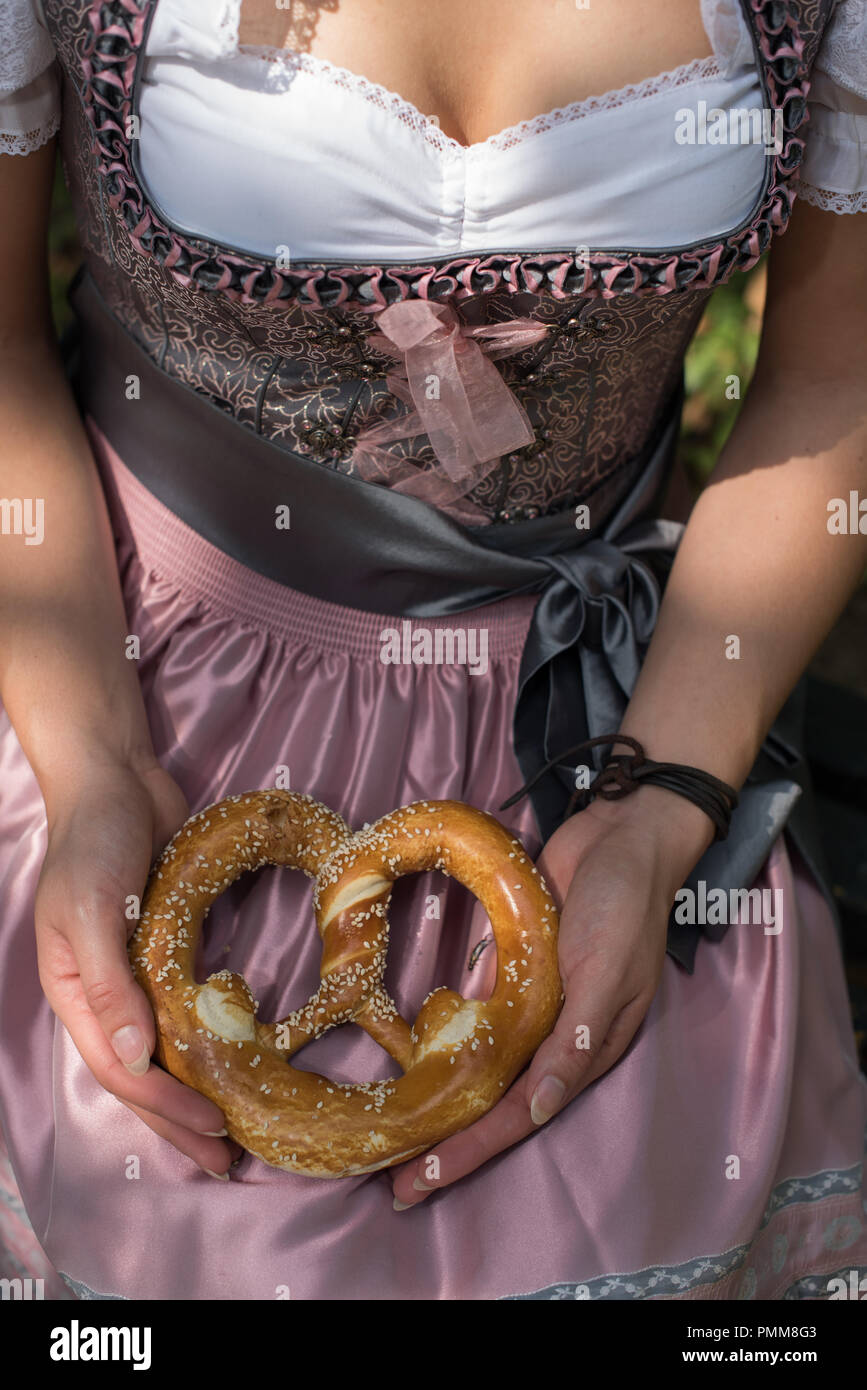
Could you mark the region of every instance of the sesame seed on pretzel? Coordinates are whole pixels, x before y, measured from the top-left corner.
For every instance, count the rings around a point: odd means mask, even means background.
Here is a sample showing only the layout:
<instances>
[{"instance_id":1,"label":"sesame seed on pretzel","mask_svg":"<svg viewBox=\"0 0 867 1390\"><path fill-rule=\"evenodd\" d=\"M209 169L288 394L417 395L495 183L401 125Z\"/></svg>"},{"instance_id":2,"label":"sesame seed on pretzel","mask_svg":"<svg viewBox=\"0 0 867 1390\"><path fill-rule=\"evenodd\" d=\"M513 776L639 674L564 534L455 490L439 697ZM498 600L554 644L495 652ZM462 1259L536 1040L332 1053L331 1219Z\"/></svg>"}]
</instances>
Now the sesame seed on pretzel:
<instances>
[{"instance_id":1,"label":"sesame seed on pretzel","mask_svg":"<svg viewBox=\"0 0 867 1390\"><path fill-rule=\"evenodd\" d=\"M221 1107L229 1136L268 1164L313 1177L340 1177L370 1172L410 1158L470 1124L493 1106L554 1026L562 1001L557 952L558 915L554 902L519 842L490 815L455 801L418 802L392 812L354 835L339 816L306 795L268 789L228 798L194 815L174 836L153 868L129 951L135 976L153 1006L157 1027L156 1059L170 1072ZM266 864L298 868L315 880L313 906L323 945L320 987L306 1005L276 1024L260 1023L251 991L241 976L223 969L199 985L194 978L195 949L204 919L214 899L244 872ZM387 907L393 883L402 874L438 869L465 885L484 904L498 950L496 982L489 1000L468 1000L443 986L427 996L412 1027L401 1016L382 984L388 945ZM342 1084L291 1066L288 1059L308 1042L343 1022L356 1022L389 1053L404 1075L376 1083Z\"/></svg>"}]
</instances>

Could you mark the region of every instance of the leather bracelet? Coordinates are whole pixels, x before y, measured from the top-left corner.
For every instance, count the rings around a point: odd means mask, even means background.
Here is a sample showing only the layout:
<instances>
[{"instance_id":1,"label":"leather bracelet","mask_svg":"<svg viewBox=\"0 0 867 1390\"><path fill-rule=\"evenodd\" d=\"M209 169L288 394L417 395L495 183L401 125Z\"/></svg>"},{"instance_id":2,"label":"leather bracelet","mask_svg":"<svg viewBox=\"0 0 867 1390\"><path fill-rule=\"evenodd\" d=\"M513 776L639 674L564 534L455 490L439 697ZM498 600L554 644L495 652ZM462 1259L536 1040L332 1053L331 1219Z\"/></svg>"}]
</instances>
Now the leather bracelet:
<instances>
[{"instance_id":1,"label":"leather bracelet","mask_svg":"<svg viewBox=\"0 0 867 1390\"><path fill-rule=\"evenodd\" d=\"M588 739L552 759L531 779L498 809L504 810L517 802L548 772L583 751L602 745L628 744L633 752L613 755L589 786L574 792L564 816L564 821L598 795L607 800L616 800L635 791L644 783L659 786L685 797L707 814L716 827L715 840L725 839L729 831L732 813L738 804L738 794L731 786L703 770L687 765L655 761L647 758L640 742L630 736L615 734Z\"/></svg>"}]
</instances>

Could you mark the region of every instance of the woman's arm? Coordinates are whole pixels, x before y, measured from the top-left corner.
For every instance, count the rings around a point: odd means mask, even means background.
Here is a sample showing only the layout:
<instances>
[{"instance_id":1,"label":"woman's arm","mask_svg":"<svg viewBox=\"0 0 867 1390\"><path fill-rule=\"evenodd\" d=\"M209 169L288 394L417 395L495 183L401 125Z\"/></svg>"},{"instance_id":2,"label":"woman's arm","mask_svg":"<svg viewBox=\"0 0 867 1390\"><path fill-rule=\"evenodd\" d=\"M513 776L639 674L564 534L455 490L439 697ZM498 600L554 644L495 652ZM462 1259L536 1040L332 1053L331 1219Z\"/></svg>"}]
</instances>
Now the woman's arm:
<instances>
[{"instance_id":1,"label":"woman's arm","mask_svg":"<svg viewBox=\"0 0 867 1390\"><path fill-rule=\"evenodd\" d=\"M867 265L864 216L838 216L798 204L788 230L769 256L769 286L758 364L743 409L709 483L693 509L669 579L654 636L621 730L641 740L649 757L696 765L740 787L776 714L840 612L867 564L867 535L829 533L828 501L857 491L867 500ZM562 904L560 957L566 1000L554 1032L497 1108L438 1148L441 1187L468 1173L542 1123L618 1060L632 1039L654 995L662 967L668 916L674 895L713 838L708 816L676 794L648 785L619 802L595 802L556 831L538 862ZM394 1187L399 1202L416 1204L426 1167L423 1157L401 1168ZM589 1048L576 1048L576 1028L584 1023L590 1029ZM730 638L740 640L739 660L726 656Z\"/></svg>"},{"instance_id":2,"label":"woman's arm","mask_svg":"<svg viewBox=\"0 0 867 1390\"><path fill-rule=\"evenodd\" d=\"M45 245L55 151L53 141L28 156L0 156L0 264L15 269L5 283L0 312L0 491L7 503L0 532L0 697L44 795L49 838L35 902L40 977L47 996L97 1080L208 1170L226 1169L232 1153L221 1140L202 1136L224 1128L218 1108L148 1062L154 1043L154 1022L147 1000L132 978L126 952L125 897L142 893L152 855L184 819L187 807L180 790L156 762L134 661L125 659L126 622L109 519L88 442L59 359L50 316ZM31 504L44 523L30 545L15 529L18 504Z\"/></svg>"},{"instance_id":3,"label":"woman's arm","mask_svg":"<svg viewBox=\"0 0 867 1390\"><path fill-rule=\"evenodd\" d=\"M867 221L862 215L839 216L799 203L789 230L770 254L768 291L758 363L741 414L708 484L694 508L670 576L657 628L621 730L645 742L650 757L695 764L738 786L745 780L775 715L842 610L867 564ZM862 535L830 533L828 502L854 491L865 501ZM731 636L739 638L739 660L726 655Z\"/></svg>"},{"instance_id":4,"label":"woman's arm","mask_svg":"<svg viewBox=\"0 0 867 1390\"><path fill-rule=\"evenodd\" d=\"M0 427L3 495L10 499L32 499L44 513L44 538L33 546L13 535L4 535L0 547L0 689L7 712L47 800L53 801L92 769L92 759L111 748L121 757L153 763L151 742L134 663L123 659L125 620L108 517L89 446L57 353L51 319L45 265L45 232L54 160L54 141L29 156L0 156L0 196L5 212L0 222L1 263L16 270L6 281L0 318Z\"/></svg>"}]
</instances>

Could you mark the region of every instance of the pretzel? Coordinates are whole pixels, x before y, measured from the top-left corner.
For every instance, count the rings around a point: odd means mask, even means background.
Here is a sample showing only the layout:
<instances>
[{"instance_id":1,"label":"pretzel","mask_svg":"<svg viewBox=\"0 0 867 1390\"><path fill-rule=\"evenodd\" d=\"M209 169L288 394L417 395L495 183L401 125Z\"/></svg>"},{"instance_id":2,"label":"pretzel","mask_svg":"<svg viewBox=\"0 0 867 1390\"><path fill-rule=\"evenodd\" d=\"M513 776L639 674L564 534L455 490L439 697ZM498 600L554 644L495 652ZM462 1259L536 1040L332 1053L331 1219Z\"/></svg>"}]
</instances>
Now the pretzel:
<instances>
[{"instance_id":1,"label":"pretzel","mask_svg":"<svg viewBox=\"0 0 867 1390\"><path fill-rule=\"evenodd\" d=\"M192 816L170 841L152 870L129 951L136 978L149 998L157 1023L156 1057L163 1067L221 1107L229 1136L266 1163L297 1173L330 1178L367 1173L409 1159L472 1123L495 1104L553 1027L563 1000L557 958L558 915L554 902L519 842L488 814L455 801L418 802L392 812L355 835L335 812L305 794L268 789L228 798ZM193 971L198 936L211 903L242 873L266 864L296 867L315 880L313 904L323 946L320 987L305 1006L275 1025L258 1021L255 1001L243 977L224 969L197 985ZM412 1027L401 1016L382 984L388 944L387 904L396 877L435 868L457 879L479 898L488 913L498 951L496 985L488 1001L469 1000L442 986L427 996ZM405 1074L392 1080L345 1085L287 1064L292 1054L327 1030L346 1021L357 1023L388 1052Z\"/></svg>"}]
</instances>

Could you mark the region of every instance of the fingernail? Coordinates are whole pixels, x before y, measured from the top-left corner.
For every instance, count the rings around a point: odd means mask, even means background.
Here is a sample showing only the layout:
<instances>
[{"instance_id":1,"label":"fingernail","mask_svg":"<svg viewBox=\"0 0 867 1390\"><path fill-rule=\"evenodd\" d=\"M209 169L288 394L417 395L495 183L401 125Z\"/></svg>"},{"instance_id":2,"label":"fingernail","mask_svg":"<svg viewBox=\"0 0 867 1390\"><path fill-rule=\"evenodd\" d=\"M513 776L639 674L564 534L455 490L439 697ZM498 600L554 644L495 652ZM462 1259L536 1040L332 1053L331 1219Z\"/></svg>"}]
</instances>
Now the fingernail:
<instances>
[{"instance_id":1,"label":"fingernail","mask_svg":"<svg viewBox=\"0 0 867 1390\"><path fill-rule=\"evenodd\" d=\"M537 1125L543 1124L555 1114L560 1107L566 1090L565 1084L557 1078L552 1076L546 1076L538 1085L532 1097L530 1110L532 1122Z\"/></svg>"},{"instance_id":2,"label":"fingernail","mask_svg":"<svg viewBox=\"0 0 867 1390\"><path fill-rule=\"evenodd\" d=\"M394 1198L393 1205L394 1210L399 1211L408 1209L415 1204L401 1202L398 1198Z\"/></svg>"},{"instance_id":3,"label":"fingernail","mask_svg":"<svg viewBox=\"0 0 867 1390\"><path fill-rule=\"evenodd\" d=\"M200 1132L207 1137L225 1137L229 1134L226 1128L223 1128L217 1131L206 1131Z\"/></svg>"},{"instance_id":4,"label":"fingernail","mask_svg":"<svg viewBox=\"0 0 867 1390\"><path fill-rule=\"evenodd\" d=\"M125 1025L112 1034L111 1043L117 1056L132 1074L138 1076L146 1073L150 1064L149 1051L139 1028L134 1025Z\"/></svg>"},{"instance_id":5,"label":"fingernail","mask_svg":"<svg viewBox=\"0 0 867 1390\"><path fill-rule=\"evenodd\" d=\"M226 1182L230 1181L228 1173L217 1173L207 1169L203 1169L204 1172L213 1178Z\"/></svg>"},{"instance_id":6,"label":"fingernail","mask_svg":"<svg viewBox=\"0 0 867 1390\"><path fill-rule=\"evenodd\" d=\"M424 1192L430 1192L434 1190L433 1188L427 1185L417 1176L413 1181L413 1189Z\"/></svg>"}]
</instances>

